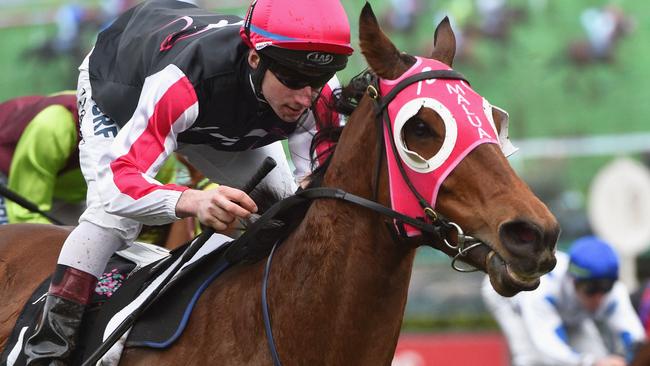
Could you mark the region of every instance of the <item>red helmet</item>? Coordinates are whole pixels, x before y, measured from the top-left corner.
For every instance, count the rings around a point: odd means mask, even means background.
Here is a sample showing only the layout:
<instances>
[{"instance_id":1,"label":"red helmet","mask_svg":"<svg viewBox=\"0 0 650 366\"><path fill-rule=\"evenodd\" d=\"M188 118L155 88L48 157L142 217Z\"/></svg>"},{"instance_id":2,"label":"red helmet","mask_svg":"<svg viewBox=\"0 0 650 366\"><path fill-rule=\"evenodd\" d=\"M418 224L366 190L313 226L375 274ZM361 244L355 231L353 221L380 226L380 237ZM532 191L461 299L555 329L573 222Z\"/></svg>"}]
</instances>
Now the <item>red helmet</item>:
<instances>
[{"instance_id":1,"label":"red helmet","mask_svg":"<svg viewBox=\"0 0 650 366\"><path fill-rule=\"evenodd\" d=\"M250 47L286 66L302 69L341 70L346 66L347 58L353 51L350 45L350 28L345 11L338 0L253 0L248 10L244 24L240 30L240 34L246 44Z\"/></svg>"}]
</instances>

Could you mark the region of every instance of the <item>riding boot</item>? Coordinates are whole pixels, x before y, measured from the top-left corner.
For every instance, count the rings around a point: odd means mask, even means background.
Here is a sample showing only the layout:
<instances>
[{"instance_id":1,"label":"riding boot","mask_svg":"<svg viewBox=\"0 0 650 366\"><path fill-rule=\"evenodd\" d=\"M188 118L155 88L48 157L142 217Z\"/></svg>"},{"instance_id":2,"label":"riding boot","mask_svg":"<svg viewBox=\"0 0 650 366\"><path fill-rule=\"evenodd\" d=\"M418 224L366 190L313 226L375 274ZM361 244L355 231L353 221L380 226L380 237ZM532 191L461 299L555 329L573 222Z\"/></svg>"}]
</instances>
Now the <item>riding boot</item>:
<instances>
[{"instance_id":1,"label":"riding boot","mask_svg":"<svg viewBox=\"0 0 650 366\"><path fill-rule=\"evenodd\" d=\"M41 318L33 334L26 342L24 352L27 359L27 365L36 366L46 365L53 366L68 365L70 357L76 346L78 333L84 311L90 299L96 284L97 279L92 275L68 266L58 265L51 282Z\"/></svg>"}]
</instances>

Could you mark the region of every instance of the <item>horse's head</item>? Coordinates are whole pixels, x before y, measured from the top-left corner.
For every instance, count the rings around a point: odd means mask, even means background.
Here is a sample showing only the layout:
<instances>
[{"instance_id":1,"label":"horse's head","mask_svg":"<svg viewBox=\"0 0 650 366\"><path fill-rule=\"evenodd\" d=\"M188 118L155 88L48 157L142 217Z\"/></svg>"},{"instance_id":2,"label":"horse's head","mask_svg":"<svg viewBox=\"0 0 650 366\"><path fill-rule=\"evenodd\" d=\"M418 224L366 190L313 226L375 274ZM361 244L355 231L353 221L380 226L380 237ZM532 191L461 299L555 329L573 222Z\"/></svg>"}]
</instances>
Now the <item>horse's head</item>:
<instances>
[{"instance_id":1,"label":"horse's head","mask_svg":"<svg viewBox=\"0 0 650 366\"><path fill-rule=\"evenodd\" d=\"M360 47L369 65L379 79L377 105L383 114L388 166L387 181L379 190L379 200L389 201L395 210L413 217L426 217L425 204L430 207L428 221L442 223L441 239L435 246L451 255L459 254L455 239L460 228L468 236L467 242L477 244L470 250L463 250L460 259L488 273L494 288L502 295L510 296L522 290L531 290L539 285L539 277L555 266L554 250L560 226L547 208L512 170L504 154L511 146L507 138L507 113L491 105L472 90L462 76L451 69L456 46L453 32L447 19L442 21L435 32L434 49L430 58L419 58L399 52L380 28L370 6L366 4L360 18ZM408 225L405 231L420 244L427 235ZM425 79L418 79L422 72L431 71Z\"/></svg>"}]
</instances>

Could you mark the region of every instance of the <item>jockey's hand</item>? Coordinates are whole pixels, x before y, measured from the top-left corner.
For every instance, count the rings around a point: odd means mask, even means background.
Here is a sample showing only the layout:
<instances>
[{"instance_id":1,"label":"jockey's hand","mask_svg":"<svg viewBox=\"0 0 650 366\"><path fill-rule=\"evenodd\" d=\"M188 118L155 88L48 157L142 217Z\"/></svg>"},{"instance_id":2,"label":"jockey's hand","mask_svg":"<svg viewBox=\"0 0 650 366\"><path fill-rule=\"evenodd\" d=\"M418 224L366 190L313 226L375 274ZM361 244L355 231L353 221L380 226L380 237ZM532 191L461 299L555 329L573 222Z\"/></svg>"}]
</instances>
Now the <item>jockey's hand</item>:
<instances>
[{"instance_id":1,"label":"jockey's hand","mask_svg":"<svg viewBox=\"0 0 650 366\"><path fill-rule=\"evenodd\" d=\"M211 227L217 231L225 231L235 225L238 219L244 219L249 217L253 213L257 212L257 206L253 200L243 191L230 187L220 185L214 189L204 190L200 190L188 189L181 194L176 206L176 216L181 217L196 216L202 224Z\"/></svg>"},{"instance_id":2,"label":"jockey's hand","mask_svg":"<svg viewBox=\"0 0 650 366\"><path fill-rule=\"evenodd\" d=\"M627 364L625 360L622 356L616 355L609 355L605 357L598 360L594 363L594 366L626 366Z\"/></svg>"}]
</instances>

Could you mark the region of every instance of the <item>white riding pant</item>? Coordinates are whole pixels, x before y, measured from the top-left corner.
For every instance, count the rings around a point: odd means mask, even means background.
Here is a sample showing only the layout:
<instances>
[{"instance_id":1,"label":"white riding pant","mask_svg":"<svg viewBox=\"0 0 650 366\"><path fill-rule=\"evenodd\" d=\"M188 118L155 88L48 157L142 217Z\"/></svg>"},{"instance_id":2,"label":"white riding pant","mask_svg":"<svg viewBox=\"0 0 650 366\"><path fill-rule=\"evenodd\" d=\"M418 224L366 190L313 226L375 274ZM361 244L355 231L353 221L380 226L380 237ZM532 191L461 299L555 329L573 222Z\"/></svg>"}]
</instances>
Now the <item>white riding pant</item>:
<instances>
[{"instance_id":1,"label":"white riding pant","mask_svg":"<svg viewBox=\"0 0 650 366\"><path fill-rule=\"evenodd\" d=\"M104 152L108 150L114 139L111 134L95 134L93 119L101 118L110 123L110 121L93 101L88 71L88 55L79 68L80 72L77 91L81 137L79 148L81 170L88 186L85 211L79 219L80 224L67 239L57 262L95 275L99 277L111 255L119 249L132 243L139 234L142 224L136 220L107 213L99 194L97 180L97 163ZM259 186L271 191L276 198L284 198L294 193L297 187L280 141L257 149L238 152L223 152L206 145L182 145L179 149L197 169L214 182L240 188L255 172L265 157L270 156L277 162L277 166L262 182Z\"/></svg>"}]
</instances>

